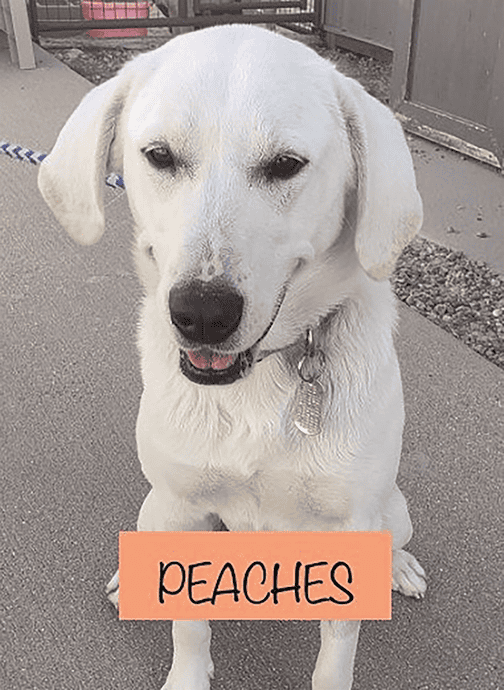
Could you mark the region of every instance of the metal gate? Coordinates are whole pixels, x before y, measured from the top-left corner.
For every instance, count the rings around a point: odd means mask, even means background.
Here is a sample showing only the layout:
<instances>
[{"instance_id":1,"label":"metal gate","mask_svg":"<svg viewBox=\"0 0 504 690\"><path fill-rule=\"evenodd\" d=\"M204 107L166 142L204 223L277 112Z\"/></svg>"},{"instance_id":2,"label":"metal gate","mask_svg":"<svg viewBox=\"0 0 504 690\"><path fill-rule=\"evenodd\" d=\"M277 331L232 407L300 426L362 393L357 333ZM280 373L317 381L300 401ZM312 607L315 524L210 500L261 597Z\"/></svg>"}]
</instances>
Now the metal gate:
<instances>
[{"instance_id":1,"label":"metal gate","mask_svg":"<svg viewBox=\"0 0 504 690\"><path fill-rule=\"evenodd\" d=\"M391 91L391 104L408 130L499 167L504 167L504 0L399 0Z\"/></svg>"},{"instance_id":2,"label":"metal gate","mask_svg":"<svg viewBox=\"0 0 504 690\"><path fill-rule=\"evenodd\" d=\"M41 33L109 29L145 29L153 27L187 27L200 28L217 24L240 23L263 24L275 24L303 32L311 32L317 30L320 26L322 0L158 0L144 1L120 0L109 2L97 0L28 0L32 33L36 40ZM98 9L91 23L83 18L83 9L90 5Z\"/></svg>"}]
</instances>

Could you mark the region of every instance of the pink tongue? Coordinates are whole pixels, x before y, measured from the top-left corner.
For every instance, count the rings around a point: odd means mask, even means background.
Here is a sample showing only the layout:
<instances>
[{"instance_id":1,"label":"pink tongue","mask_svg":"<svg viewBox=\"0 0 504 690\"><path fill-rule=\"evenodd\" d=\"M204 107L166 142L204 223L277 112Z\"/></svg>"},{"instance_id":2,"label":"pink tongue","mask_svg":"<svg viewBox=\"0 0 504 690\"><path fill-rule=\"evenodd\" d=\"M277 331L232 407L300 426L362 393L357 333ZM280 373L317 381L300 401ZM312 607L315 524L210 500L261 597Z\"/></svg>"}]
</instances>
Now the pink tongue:
<instances>
[{"instance_id":1,"label":"pink tongue","mask_svg":"<svg viewBox=\"0 0 504 690\"><path fill-rule=\"evenodd\" d=\"M216 354L210 354L209 356L205 356L202 351L188 351L187 353L190 361L197 369L206 369L211 368L215 370L223 370L229 367L234 361L235 357L233 354L220 356Z\"/></svg>"}]
</instances>

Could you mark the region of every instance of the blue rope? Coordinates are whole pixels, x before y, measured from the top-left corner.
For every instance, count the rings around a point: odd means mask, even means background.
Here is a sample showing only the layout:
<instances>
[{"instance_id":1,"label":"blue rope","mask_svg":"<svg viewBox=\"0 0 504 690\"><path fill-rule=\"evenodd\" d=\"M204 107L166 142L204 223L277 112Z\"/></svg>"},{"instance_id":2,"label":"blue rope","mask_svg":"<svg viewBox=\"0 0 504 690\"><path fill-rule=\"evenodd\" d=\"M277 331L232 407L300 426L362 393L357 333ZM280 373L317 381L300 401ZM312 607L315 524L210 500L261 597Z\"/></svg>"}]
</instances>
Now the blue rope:
<instances>
[{"instance_id":1,"label":"blue rope","mask_svg":"<svg viewBox=\"0 0 504 690\"><path fill-rule=\"evenodd\" d=\"M35 165L40 164L47 157L48 153L36 152L31 149L10 143L4 140L0 140L0 153L4 153L13 159L25 162L29 162ZM108 186L117 189L125 189L125 185L122 177L115 173L111 173L106 177L105 184Z\"/></svg>"}]
</instances>

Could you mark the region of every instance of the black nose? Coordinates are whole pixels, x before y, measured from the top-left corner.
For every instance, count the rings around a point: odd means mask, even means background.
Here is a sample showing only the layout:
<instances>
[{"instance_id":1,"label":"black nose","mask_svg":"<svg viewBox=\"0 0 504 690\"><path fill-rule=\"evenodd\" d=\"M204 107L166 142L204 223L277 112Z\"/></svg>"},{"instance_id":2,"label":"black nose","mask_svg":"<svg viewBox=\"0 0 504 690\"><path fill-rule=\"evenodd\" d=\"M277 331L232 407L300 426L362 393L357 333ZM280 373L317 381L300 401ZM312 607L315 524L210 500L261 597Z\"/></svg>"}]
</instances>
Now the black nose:
<instances>
[{"instance_id":1,"label":"black nose","mask_svg":"<svg viewBox=\"0 0 504 690\"><path fill-rule=\"evenodd\" d=\"M242 316L244 299L238 292L220 282L212 281L208 282L198 281L176 285L171 289L169 295L169 306L172 322L184 337L193 342L210 345L223 342L237 329Z\"/></svg>"}]
</instances>

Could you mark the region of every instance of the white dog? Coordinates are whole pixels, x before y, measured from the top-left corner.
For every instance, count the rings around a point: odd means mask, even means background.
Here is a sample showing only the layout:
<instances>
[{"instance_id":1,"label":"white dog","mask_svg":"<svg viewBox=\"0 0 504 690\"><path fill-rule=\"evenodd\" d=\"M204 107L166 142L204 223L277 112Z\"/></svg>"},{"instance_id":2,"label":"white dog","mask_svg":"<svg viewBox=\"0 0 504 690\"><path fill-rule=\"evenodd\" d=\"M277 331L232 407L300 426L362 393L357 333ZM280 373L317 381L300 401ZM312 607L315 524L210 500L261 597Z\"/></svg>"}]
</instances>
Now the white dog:
<instances>
[{"instance_id":1,"label":"white dog","mask_svg":"<svg viewBox=\"0 0 504 690\"><path fill-rule=\"evenodd\" d=\"M77 241L86 244L99 240L104 228L102 189L107 168L123 174L136 227L136 261L145 292L139 337L144 388L137 425L138 454L152 488L140 511L138 530L210 530L219 516L230 530L390 530L393 537L393 588L418 598L425 592L424 572L413 557L401 549L412 535L405 501L395 482L401 450L403 403L400 375L392 337L397 312L388 279L400 251L421 226L422 207L404 134L389 110L306 46L262 29L236 24L180 36L154 52L137 57L114 78L91 91L70 118L40 171L40 190L60 222ZM208 690L212 671L209 623L176 621L173 625L174 657L164 690ZM326 621L322 624L321 648L313 677L314 690L350 689L359 623Z\"/></svg>"}]
</instances>

